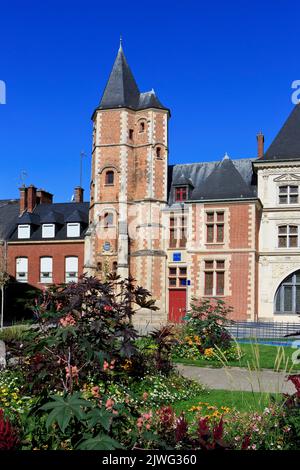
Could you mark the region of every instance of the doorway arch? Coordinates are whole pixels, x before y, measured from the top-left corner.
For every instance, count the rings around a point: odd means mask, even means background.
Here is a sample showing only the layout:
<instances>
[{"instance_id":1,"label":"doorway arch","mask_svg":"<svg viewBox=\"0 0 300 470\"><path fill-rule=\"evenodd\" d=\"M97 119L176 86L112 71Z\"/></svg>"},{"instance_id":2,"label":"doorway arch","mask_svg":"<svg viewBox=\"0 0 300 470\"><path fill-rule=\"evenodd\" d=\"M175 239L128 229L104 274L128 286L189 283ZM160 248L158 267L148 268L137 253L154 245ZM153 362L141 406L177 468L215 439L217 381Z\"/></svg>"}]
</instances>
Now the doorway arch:
<instances>
[{"instance_id":1,"label":"doorway arch","mask_svg":"<svg viewBox=\"0 0 300 470\"><path fill-rule=\"evenodd\" d=\"M286 277L281 283L278 288L275 295L274 302L274 313L281 314L293 314L300 313L300 269L291 274Z\"/></svg>"}]
</instances>

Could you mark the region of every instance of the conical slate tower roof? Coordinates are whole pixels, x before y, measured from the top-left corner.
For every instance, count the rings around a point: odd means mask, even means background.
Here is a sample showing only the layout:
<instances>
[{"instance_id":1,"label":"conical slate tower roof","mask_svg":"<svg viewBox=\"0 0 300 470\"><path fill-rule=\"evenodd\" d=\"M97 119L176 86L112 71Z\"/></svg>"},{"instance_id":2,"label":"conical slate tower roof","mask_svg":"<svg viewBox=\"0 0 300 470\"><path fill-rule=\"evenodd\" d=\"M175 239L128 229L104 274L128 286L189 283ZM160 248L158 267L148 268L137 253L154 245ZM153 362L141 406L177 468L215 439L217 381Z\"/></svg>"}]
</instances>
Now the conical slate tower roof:
<instances>
[{"instance_id":1,"label":"conical slate tower roof","mask_svg":"<svg viewBox=\"0 0 300 470\"><path fill-rule=\"evenodd\" d=\"M283 126L266 152L261 161L266 160L293 160L300 159L300 102L294 108Z\"/></svg>"},{"instance_id":2,"label":"conical slate tower roof","mask_svg":"<svg viewBox=\"0 0 300 470\"><path fill-rule=\"evenodd\" d=\"M153 90L149 92L141 93L140 92L126 59L122 46L120 45L112 70L99 105L97 109L112 109L125 107L137 110L149 108L154 108L167 109L161 103Z\"/></svg>"},{"instance_id":3,"label":"conical slate tower roof","mask_svg":"<svg viewBox=\"0 0 300 470\"><path fill-rule=\"evenodd\" d=\"M252 189L247 184L229 157L226 155L205 180L203 184L194 190L192 195L192 199L197 200L232 199L238 199L252 197L254 196Z\"/></svg>"}]
</instances>

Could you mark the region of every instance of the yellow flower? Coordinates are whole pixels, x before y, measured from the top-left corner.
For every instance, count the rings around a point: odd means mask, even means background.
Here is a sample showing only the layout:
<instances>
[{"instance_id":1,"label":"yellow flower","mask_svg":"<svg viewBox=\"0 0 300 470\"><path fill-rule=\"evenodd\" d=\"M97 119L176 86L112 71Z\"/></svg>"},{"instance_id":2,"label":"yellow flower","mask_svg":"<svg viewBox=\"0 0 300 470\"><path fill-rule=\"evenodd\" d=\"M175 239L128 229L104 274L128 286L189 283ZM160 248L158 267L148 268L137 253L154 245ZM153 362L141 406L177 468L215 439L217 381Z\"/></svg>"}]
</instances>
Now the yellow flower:
<instances>
[{"instance_id":1,"label":"yellow flower","mask_svg":"<svg viewBox=\"0 0 300 470\"><path fill-rule=\"evenodd\" d=\"M213 348L207 348L206 350L205 348L204 354L206 357L210 357L213 356L214 353Z\"/></svg>"}]
</instances>

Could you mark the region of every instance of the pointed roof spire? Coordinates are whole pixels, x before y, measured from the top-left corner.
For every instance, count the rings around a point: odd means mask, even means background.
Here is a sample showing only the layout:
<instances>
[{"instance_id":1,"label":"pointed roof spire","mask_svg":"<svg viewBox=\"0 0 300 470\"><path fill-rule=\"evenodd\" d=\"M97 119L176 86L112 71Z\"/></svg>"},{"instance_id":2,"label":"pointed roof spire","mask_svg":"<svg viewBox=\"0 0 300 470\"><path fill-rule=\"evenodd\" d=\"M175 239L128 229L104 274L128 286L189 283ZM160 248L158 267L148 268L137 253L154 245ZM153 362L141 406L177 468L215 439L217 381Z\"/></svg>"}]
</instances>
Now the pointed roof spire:
<instances>
[{"instance_id":1,"label":"pointed roof spire","mask_svg":"<svg viewBox=\"0 0 300 470\"><path fill-rule=\"evenodd\" d=\"M99 109L106 109L122 107L136 108L138 105L140 93L123 51L122 44L122 37L120 37L120 46L108 81L103 94L99 107Z\"/></svg>"},{"instance_id":2,"label":"pointed roof spire","mask_svg":"<svg viewBox=\"0 0 300 470\"><path fill-rule=\"evenodd\" d=\"M300 160L300 103L298 103L293 109L283 126L271 144L261 160Z\"/></svg>"}]
</instances>

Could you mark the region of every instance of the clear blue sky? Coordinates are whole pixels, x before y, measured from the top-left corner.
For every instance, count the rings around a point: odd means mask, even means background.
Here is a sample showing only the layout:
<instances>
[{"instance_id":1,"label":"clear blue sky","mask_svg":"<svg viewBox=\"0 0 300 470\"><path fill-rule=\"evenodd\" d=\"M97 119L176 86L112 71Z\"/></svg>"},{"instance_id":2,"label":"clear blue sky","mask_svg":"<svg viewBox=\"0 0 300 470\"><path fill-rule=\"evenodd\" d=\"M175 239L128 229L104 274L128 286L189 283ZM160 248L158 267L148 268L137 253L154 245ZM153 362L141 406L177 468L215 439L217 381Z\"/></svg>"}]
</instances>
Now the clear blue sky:
<instances>
[{"instance_id":1,"label":"clear blue sky","mask_svg":"<svg viewBox=\"0 0 300 470\"><path fill-rule=\"evenodd\" d=\"M283 0L239 1L154 0L150 1L51 0L2 0L0 4L0 79L7 83L7 105L0 105L0 141L1 175L0 198L17 197L21 170L26 170L29 176L25 182L54 192L56 202L69 200L74 186L79 183L79 155L82 148L88 155L84 161L84 183L87 198L90 176L91 130L91 115L100 99L118 49L121 32L125 54L141 91L146 91L154 87L161 101L173 111L170 123L170 163L218 160L227 152L233 158L256 156L256 133L262 128L268 146L291 110L291 82L300 78L299 50L300 16L299 2Z\"/></svg>"}]
</instances>

